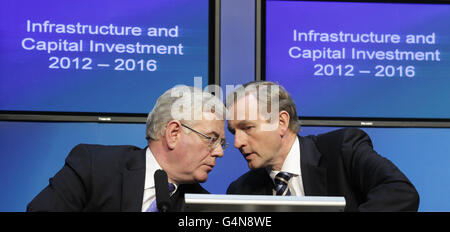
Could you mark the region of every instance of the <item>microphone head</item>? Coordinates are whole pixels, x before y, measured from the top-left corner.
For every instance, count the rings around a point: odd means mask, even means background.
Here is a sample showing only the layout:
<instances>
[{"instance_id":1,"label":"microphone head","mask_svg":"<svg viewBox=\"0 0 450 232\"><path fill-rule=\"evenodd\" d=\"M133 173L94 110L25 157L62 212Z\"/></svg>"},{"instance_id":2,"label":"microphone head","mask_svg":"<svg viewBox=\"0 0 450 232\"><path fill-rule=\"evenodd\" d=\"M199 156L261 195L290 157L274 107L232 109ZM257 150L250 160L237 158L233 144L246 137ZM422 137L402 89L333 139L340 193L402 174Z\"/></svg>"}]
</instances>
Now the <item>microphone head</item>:
<instances>
[{"instance_id":1,"label":"microphone head","mask_svg":"<svg viewBox=\"0 0 450 232\"><path fill-rule=\"evenodd\" d=\"M156 197L156 205L160 212L167 212L170 208L169 193L168 178L167 174L164 170L158 169L154 174L155 189Z\"/></svg>"}]
</instances>

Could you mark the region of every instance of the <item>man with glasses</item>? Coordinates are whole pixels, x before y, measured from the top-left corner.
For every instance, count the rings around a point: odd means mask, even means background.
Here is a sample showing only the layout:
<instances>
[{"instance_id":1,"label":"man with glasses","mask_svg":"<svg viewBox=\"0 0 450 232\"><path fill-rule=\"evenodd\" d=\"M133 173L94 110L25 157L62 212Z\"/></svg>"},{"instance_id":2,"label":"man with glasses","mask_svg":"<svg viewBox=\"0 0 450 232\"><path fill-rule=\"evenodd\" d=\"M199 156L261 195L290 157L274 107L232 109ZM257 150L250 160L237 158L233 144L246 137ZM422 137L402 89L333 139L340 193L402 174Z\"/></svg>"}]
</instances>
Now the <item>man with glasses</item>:
<instances>
[{"instance_id":1,"label":"man with glasses","mask_svg":"<svg viewBox=\"0 0 450 232\"><path fill-rule=\"evenodd\" d=\"M153 109L148 116L146 126L146 138L148 142L148 148L142 149L132 146L109 146L80 144L72 150L66 160L64 167L50 180L50 184L29 203L26 211L130 211L153 212L157 211L155 204L156 200L154 174L156 170L162 169L167 173L170 189L171 211L182 211L184 206L184 193L209 193L198 184L206 181L209 173L216 164L216 159L222 157L227 144L225 140L224 129L225 106L218 98L208 93L196 88L184 86L177 86L167 91L160 96Z\"/></svg>"}]
</instances>

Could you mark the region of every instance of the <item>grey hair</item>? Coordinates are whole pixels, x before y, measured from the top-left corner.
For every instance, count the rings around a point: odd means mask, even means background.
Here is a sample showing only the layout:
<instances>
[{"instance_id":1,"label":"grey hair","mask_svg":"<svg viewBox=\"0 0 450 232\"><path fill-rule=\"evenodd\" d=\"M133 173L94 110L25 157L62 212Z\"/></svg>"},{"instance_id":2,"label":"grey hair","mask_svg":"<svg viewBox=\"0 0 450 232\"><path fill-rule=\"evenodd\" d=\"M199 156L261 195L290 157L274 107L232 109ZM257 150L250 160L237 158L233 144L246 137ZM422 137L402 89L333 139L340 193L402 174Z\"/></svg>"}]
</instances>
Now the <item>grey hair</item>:
<instances>
[{"instance_id":1,"label":"grey hair","mask_svg":"<svg viewBox=\"0 0 450 232\"><path fill-rule=\"evenodd\" d=\"M164 134L167 123L173 120L178 120L190 126L194 126L197 120L202 120L202 112L210 112L215 114L219 119L224 120L226 113L226 109L220 98L213 95L198 88L184 85L178 85L168 90L159 97L153 109L148 115L146 123L146 139L149 141L158 141Z\"/></svg>"},{"instance_id":2,"label":"grey hair","mask_svg":"<svg viewBox=\"0 0 450 232\"><path fill-rule=\"evenodd\" d=\"M227 95L226 102L228 108L234 104L239 99L250 94L257 97L260 106L275 106L279 108L277 112L286 111L289 115L290 119L289 124L289 130L297 134L300 130L300 122L298 118L296 107L295 103L290 95L283 86L280 85L273 82L265 81L252 81L241 86L235 89L232 93ZM279 104L271 104L276 100ZM273 112L278 109L268 109Z\"/></svg>"}]
</instances>

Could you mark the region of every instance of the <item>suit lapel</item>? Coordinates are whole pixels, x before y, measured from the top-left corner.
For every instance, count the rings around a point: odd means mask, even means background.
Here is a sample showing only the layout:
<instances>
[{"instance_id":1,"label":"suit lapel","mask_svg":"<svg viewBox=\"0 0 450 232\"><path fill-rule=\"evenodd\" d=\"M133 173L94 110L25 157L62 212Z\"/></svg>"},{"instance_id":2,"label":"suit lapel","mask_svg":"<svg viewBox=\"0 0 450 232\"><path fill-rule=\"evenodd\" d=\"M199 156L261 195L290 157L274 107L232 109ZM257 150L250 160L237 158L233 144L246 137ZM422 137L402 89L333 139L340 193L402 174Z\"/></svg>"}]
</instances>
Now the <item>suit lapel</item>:
<instances>
[{"instance_id":1,"label":"suit lapel","mask_svg":"<svg viewBox=\"0 0 450 232\"><path fill-rule=\"evenodd\" d=\"M253 170L247 186L243 186L244 190L244 194L268 195L273 195L274 184L268 173L265 168L261 168L259 169Z\"/></svg>"},{"instance_id":2,"label":"suit lapel","mask_svg":"<svg viewBox=\"0 0 450 232\"><path fill-rule=\"evenodd\" d=\"M260 192L257 194L262 195L273 195L273 191L275 188L275 186L269 174L265 170L265 176L264 181L265 183L263 184L264 186L265 187L258 190Z\"/></svg>"},{"instance_id":3,"label":"suit lapel","mask_svg":"<svg viewBox=\"0 0 450 232\"><path fill-rule=\"evenodd\" d=\"M125 211L140 212L142 208L144 186L145 180L145 161L146 163L145 154L145 149L131 152L131 157L128 161L124 170L122 174L122 194L121 211Z\"/></svg>"},{"instance_id":4,"label":"suit lapel","mask_svg":"<svg viewBox=\"0 0 450 232\"><path fill-rule=\"evenodd\" d=\"M327 175L326 168L320 167L319 166L320 159L322 155L317 149L314 142L311 138L298 136L300 144L300 162L302 177L303 185L306 196L327 196Z\"/></svg>"}]
</instances>

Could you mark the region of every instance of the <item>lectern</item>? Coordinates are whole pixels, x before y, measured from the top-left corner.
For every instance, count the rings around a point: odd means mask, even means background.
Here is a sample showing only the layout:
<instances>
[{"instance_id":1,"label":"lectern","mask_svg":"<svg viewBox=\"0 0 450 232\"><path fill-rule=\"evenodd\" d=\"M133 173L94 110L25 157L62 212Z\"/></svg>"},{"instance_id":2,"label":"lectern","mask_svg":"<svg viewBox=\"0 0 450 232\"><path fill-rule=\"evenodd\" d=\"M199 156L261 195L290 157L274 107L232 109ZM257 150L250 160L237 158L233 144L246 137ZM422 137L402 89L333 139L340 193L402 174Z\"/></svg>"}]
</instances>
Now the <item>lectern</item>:
<instances>
[{"instance_id":1,"label":"lectern","mask_svg":"<svg viewBox=\"0 0 450 232\"><path fill-rule=\"evenodd\" d=\"M344 211L346 203L344 197L300 196L282 196L260 195L232 195L210 194L185 194L185 211L196 212L340 212Z\"/></svg>"}]
</instances>

